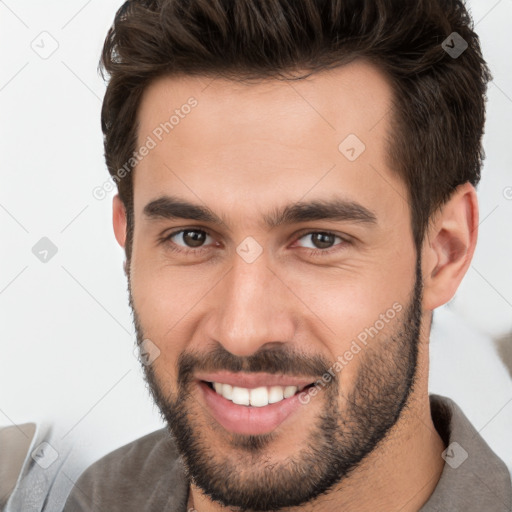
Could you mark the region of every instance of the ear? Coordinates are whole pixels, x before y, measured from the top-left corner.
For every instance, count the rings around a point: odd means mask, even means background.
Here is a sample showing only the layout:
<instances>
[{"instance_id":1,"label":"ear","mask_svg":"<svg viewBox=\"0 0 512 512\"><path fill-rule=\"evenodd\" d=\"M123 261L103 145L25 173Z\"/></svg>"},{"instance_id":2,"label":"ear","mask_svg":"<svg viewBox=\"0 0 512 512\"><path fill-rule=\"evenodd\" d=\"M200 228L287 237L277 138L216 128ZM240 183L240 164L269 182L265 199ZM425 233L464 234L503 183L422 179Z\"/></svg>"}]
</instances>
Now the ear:
<instances>
[{"instance_id":1,"label":"ear","mask_svg":"<svg viewBox=\"0 0 512 512\"><path fill-rule=\"evenodd\" d=\"M449 200L434 215L427 229L422 248L423 296L423 308L427 310L433 310L452 299L466 272L471 262L476 245L478 230L478 204L475 188L468 182L456 188Z\"/></svg>"},{"instance_id":2,"label":"ear","mask_svg":"<svg viewBox=\"0 0 512 512\"><path fill-rule=\"evenodd\" d=\"M118 194L116 194L113 199L113 226L116 239L120 246L124 248L126 240L126 226L127 228L126 211L124 205Z\"/></svg>"}]
</instances>

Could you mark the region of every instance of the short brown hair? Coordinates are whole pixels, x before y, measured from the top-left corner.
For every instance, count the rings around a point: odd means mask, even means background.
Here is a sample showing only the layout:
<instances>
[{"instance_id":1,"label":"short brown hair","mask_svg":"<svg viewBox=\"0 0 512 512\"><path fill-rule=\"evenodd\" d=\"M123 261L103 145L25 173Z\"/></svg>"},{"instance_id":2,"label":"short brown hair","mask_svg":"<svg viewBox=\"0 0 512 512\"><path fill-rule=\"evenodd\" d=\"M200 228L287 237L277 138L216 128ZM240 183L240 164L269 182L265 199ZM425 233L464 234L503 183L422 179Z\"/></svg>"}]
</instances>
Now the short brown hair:
<instances>
[{"instance_id":1,"label":"short brown hair","mask_svg":"<svg viewBox=\"0 0 512 512\"><path fill-rule=\"evenodd\" d=\"M119 193L127 212L128 220L126 254L130 260L133 231L133 180L130 171L121 180L116 173L129 162L137 142L137 113L142 94L150 82L159 77L185 74L227 78L238 81L253 79L296 79L361 58L368 60L386 74L393 88L394 97L388 148L389 164L407 184L414 241L419 251L430 215L447 200L458 185L468 182L475 186L479 181L484 152L481 143L484 125L487 82L493 78L482 56L478 37L464 3L458 0L255 0L129 0L119 9L105 41L100 66L110 77L103 103L101 116L106 163L112 177L116 176ZM443 42L455 32L468 44L467 49L457 58L445 51Z\"/></svg>"}]
</instances>

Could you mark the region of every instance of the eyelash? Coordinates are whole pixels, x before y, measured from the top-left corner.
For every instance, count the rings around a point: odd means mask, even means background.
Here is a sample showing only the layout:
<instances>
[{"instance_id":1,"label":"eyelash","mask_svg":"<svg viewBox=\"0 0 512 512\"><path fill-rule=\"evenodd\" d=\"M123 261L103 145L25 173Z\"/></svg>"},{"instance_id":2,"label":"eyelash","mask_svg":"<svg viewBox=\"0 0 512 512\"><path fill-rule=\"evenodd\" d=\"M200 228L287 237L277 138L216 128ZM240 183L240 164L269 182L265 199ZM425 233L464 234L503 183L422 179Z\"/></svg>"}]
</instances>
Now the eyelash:
<instances>
[{"instance_id":1,"label":"eyelash","mask_svg":"<svg viewBox=\"0 0 512 512\"><path fill-rule=\"evenodd\" d=\"M184 255L194 254L195 255L199 255L209 250L209 247L202 247L194 249L188 248L185 249L170 241L176 235L188 231L192 231L204 233L209 236L213 236L206 230L193 228L187 228L174 231L158 239L158 242L166 245L172 251ZM301 233L297 240L303 238L308 235L321 233L322 234L331 235L342 240L342 242L331 248L323 250L319 249L301 248L308 251L308 256L326 256L343 249L335 248L340 245L344 246L350 243L349 240L334 233L327 231L312 230L307 232Z\"/></svg>"}]
</instances>

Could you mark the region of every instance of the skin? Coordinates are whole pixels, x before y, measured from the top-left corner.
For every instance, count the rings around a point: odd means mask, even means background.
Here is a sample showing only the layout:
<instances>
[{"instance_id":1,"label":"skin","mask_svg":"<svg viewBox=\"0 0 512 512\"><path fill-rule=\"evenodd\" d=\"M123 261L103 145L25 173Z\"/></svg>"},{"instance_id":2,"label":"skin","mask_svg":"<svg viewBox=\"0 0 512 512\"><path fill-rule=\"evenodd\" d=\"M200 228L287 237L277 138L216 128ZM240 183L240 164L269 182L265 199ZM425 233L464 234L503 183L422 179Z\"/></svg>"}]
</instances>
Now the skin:
<instances>
[{"instance_id":1,"label":"skin","mask_svg":"<svg viewBox=\"0 0 512 512\"><path fill-rule=\"evenodd\" d=\"M248 85L202 77L162 77L151 84L145 92L139 111L139 144L193 95L199 103L137 166L133 174L135 227L131 260L127 264L133 306L145 336L154 342L162 352L151 367L162 395L177 395L178 357L185 352L208 354L217 343L234 356L245 358L265 349L290 348L333 362L348 349L352 340L395 303L408 305L415 280L416 251L413 242L406 186L387 164L385 140L388 135L392 89L384 76L368 63L360 61L296 82L271 81ZM452 298L471 262L477 238L478 210L475 189L468 183L457 188L448 202L433 216L421 249L423 289L416 381L406 407L383 441L342 481L316 500L286 510L297 512L360 511L417 511L428 499L438 482L444 463L441 454L445 447L432 422L428 397L428 346L431 312ZM267 229L262 216L286 204L315 199L330 199L335 195L361 204L374 213L377 221L373 226L351 221L309 221ZM277 428L271 441L263 450L274 464L300 453L328 395L322 391L292 419ZM146 204L166 194L208 207L226 222L221 226L181 219L150 219L142 213ZM226 431L212 426L212 420L194 395L194 426L221 455L243 457ZM171 241L159 245L158 238L178 228L205 229L210 235L203 245L210 248L199 255L181 255L170 250ZM336 239L339 249L328 256L310 256L308 248L318 249L307 232L327 231L352 240L348 244ZM339 404L341 412L365 358L356 355L337 376L340 389ZM190 505L200 512L216 512L232 510L211 499L192 483ZM126 240L126 215L118 195L113 201L113 222L116 239L124 248ZM352 163L337 148L351 132L364 142L366 150ZM252 264L243 260L235 249L249 235L264 249ZM371 342L378 348L399 328L390 321ZM180 248L187 248L181 236L172 239Z\"/></svg>"}]
</instances>

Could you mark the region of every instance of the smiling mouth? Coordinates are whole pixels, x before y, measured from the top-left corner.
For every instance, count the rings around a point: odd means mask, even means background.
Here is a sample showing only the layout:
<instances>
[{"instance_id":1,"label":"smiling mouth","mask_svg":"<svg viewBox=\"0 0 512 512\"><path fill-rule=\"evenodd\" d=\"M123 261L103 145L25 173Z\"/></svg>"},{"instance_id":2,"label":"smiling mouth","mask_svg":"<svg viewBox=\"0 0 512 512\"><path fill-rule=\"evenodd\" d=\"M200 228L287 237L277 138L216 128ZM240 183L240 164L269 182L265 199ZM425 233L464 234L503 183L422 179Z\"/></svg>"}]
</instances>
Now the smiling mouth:
<instances>
[{"instance_id":1,"label":"smiling mouth","mask_svg":"<svg viewBox=\"0 0 512 512\"><path fill-rule=\"evenodd\" d=\"M235 404L239 405L255 407L263 407L271 404L278 403L299 393L313 386L314 382L300 387L291 385L285 386L262 386L255 388L247 388L231 385L226 383L202 381L219 395Z\"/></svg>"}]
</instances>

